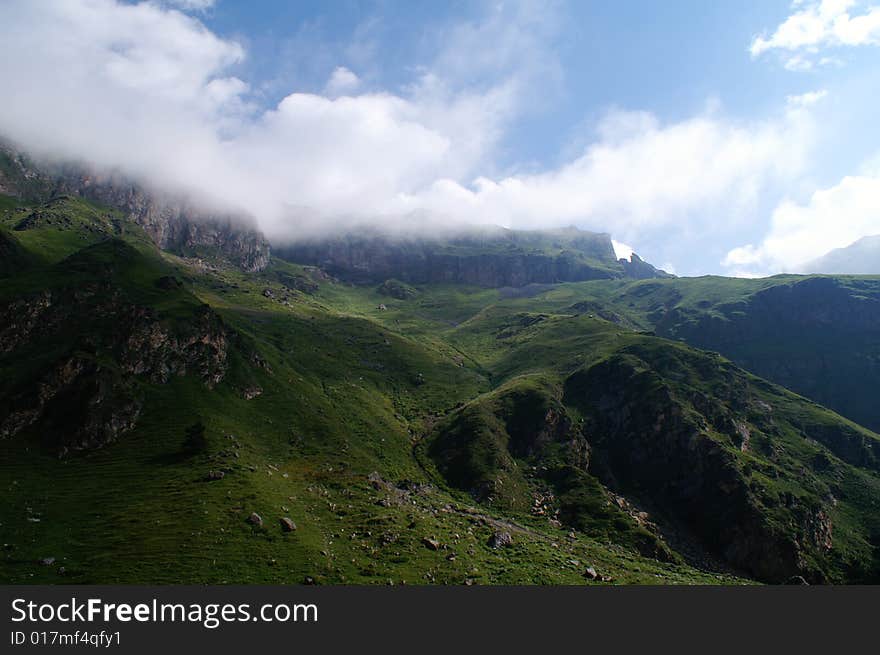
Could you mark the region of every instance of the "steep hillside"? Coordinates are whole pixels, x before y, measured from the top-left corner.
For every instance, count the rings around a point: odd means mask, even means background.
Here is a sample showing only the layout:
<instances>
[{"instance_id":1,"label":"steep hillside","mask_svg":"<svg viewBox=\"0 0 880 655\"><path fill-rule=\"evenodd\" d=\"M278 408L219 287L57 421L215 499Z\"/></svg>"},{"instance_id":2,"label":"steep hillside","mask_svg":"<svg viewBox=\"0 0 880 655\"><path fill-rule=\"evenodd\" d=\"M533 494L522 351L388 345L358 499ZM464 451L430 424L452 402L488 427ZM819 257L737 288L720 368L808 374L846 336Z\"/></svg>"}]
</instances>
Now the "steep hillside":
<instances>
[{"instance_id":1,"label":"steep hillside","mask_svg":"<svg viewBox=\"0 0 880 655\"><path fill-rule=\"evenodd\" d=\"M634 285L614 300L619 307L640 313L659 335L683 340L692 345L720 352L748 370L800 393L872 429L880 429L880 409L874 388L880 377L880 278L826 277L796 277L788 276L756 281L742 281L714 278Z\"/></svg>"},{"instance_id":2,"label":"steep hillside","mask_svg":"<svg viewBox=\"0 0 880 655\"><path fill-rule=\"evenodd\" d=\"M783 276L755 280L717 277L683 278L629 282L624 280L527 287L519 298L511 296L502 300L505 310L599 316L627 329L641 329L701 348L719 352L745 369L795 391L871 429L880 429L880 409L873 390L880 379L880 304L880 278L873 276Z\"/></svg>"},{"instance_id":3,"label":"steep hillside","mask_svg":"<svg viewBox=\"0 0 880 655\"><path fill-rule=\"evenodd\" d=\"M81 197L116 210L131 221L137 223L160 248L180 254L223 258L246 271L255 272L263 269L269 264L270 252L269 244L256 228L252 217L208 210L184 196L150 190L121 175L99 174L82 165L37 164L25 154L0 140L0 193L17 198L23 204L37 204L50 202L61 196Z\"/></svg>"},{"instance_id":4,"label":"steep hillside","mask_svg":"<svg viewBox=\"0 0 880 655\"><path fill-rule=\"evenodd\" d=\"M616 258L609 235L581 231L574 228L543 232L530 232L490 228L441 237L392 236L370 231L345 237L298 242L275 249L278 255L290 261L320 266L332 274L359 283L371 283L396 278L411 284L442 283L470 284L486 287L521 287L528 284L626 277L636 278L669 277L635 256L629 261Z\"/></svg>"},{"instance_id":5,"label":"steep hillside","mask_svg":"<svg viewBox=\"0 0 880 655\"><path fill-rule=\"evenodd\" d=\"M499 288L387 278L361 286L339 281L322 268L275 259L261 272L246 272L224 257L183 257L159 250L152 236L126 213L71 195L42 202L11 201L0 208L3 248L14 256L0 278L0 484L7 500L0 508L0 579L10 582L561 583L868 582L880 577L880 436L741 368L726 359L650 333L710 319L740 320L727 304L743 303L756 313L761 293L811 294L810 310L795 314L798 297L779 300L791 316L820 332L824 314L845 316L855 335L873 327L871 280L836 280L841 289L796 289L802 278L755 281L606 279L570 284L537 283Z\"/></svg>"},{"instance_id":6,"label":"steep hillside","mask_svg":"<svg viewBox=\"0 0 880 655\"><path fill-rule=\"evenodd\" d=\"M0 578L5 582L121 582L452 583L715 582L734 578L644 556L629 546L552 523L545 517L488 507L447 486L412 449L440 416L490 388L485 376L448 345L418 340L328 303L328 297L359 290L329 282L321 273L279 262L259 277L219 263L183 259L158 251L144 232L124 218L116 231L112 211L72 199L5 212L3 223L15 225L35 212L44 214L10 237L33 256L32 265L0 281L0 308L3 350L0 354L0 480L5 500L0 511Z\"/></svg>"}]
</instances>

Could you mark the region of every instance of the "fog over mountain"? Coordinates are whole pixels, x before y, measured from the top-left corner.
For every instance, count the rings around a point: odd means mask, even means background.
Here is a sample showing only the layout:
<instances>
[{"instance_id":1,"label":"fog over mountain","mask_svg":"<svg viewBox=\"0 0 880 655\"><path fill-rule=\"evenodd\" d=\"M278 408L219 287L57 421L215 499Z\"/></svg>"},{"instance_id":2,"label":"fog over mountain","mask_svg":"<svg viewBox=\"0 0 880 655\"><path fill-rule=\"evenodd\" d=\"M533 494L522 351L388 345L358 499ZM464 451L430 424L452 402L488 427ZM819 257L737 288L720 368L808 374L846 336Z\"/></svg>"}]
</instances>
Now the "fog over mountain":
<instances>
[{"instance_id":1,"label":"fog over mountain","mask_svg":"<svg viewBox=\"0 0 880 655\"><path fill-rule=\"evenodd\" d=\"M762 120L733 120L714 102L673 122L644 111L607 108L554 166L498 163L514 123L535 110L535 92L559 93L561 63L551 43L563 27L559 10L525 2L487 11L480 21L464 21L447 31L442 45L413 69L408 82L397 88L380 87L337 65L320 91L293 89L272 104L241 73L249 55L246 44L207 29L201 13L187 14L157 2L130 4L109 0L69 2L6 2L0 9L0 83L13 91L0 106L0 133L27 150L52 160L80 160L103 171L118 171L156 187L210 199L214 204L253 214L270 239L291 239L304 234L327 233L362 223L434 229L456 221L535 229L570 225L611 233L620 241L662 252L665 241L687 250L690 242L725 229L709 215L749 216L761 190L797 175L812 142L813 120L806 104L787 104ZM491 53L479 46L491 41Z\"/></svg>"},{"instance_id":2,"label":"fog over mountain","mask_svg":"<svg viewBox=\"0 0 880 655\"><path fill-rule=\"evenodd\" d=\"M848 274L880 274L880 235L875 235L862 238L846 247L832 250L825 255L804 265L802 273Z\"/></svg>"},{"instance_id":3,"label":"fog over mountain","mask_svg":"<svg viewBox=\"0 0 880 655\"><path fill-rule=\"evenodd\" d=\"M369 4L337 34L301 7L271 30L235 5L209 1L10 0L0 5L0 83L9 91L0 106L0 135L41 158L85 163L101 174L123 174L146 186L188 196L230 212L251 214L270 240L288 240L354 229L365 222L394 230L436 231L454 224L489 224L529 230L573 226L611 234L654 261L685 274L717 273L751 276L798 270L827 250L880 231L878 158L869 138L870 119L860 108L871 105L854 90L872 88L868 68L845 68L841 52L870 59L876 39L869 29L850 33L851 26L871 25L870 16L845 3L799 3L778 27L742 15L735 24L720 8L694 18L725 27L721 61L693 62L694 70L682 68L684 42L653 53L646 43L624 51L584 17L578 3L477 3L445 19L391 17ZM658 68L629 66L620 80L608 73L628 58L657 62ZM790 40L791 25L810 24L809 38ZM674 21L677 16L648 7L652 20ZM238 30L236 20L256 22Z\"/></svg>"}]
</instances>

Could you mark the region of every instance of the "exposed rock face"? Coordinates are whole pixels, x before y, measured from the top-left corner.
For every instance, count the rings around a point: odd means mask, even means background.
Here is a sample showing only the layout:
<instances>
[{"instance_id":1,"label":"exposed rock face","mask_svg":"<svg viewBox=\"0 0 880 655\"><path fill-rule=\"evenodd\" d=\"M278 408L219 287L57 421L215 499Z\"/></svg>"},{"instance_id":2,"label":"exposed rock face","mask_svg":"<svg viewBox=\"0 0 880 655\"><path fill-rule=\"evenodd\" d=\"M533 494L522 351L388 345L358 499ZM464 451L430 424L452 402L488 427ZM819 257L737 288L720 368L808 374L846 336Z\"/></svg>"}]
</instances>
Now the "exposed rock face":
<instances>
[{"instance_id":1,"label":"exposed rock face","mask_svg":"<svg viewBox=\"0 0 880 655\"><path fill-rule=\"evenodd\" d=\"M162 324L152 310L132 307L125 316L127 324L124 329L129 335L119 352L119 361L125 371L134 375L145 376L155 383L167 383L174 375L197 374L209 388L221 382L227 369L227 357L229 345L229 335L218 315L204 305L196 314L189 328L183 332L174 331Z\"/></svg>"},{"instance_id":2,"label":"exposed rock face","mask_svg":"<svg viewBox=\"0 0 880 655\"><path fill-rule=\"evenodd\" d=\"M205 210L183 197L150 191L126 178L114 175L97 175L77 166L37 166L22 154L0 142L0 192L31 201L46 201L59 194L77 195L121 211L131 220L140 225L160 248L170 251L184 253L203 248L213 249L243 270L250 272L263 270L269 263L270 247L262 234L255 229L253 219L246 216Z\"/></svg>"},{"instance_id":3,"label":"exposed rock face","mask_svg":"<svg viewBox=\"0 0 880 655\"><path fill-rule=\"evenodd\" d=\"M650 279L660 277L671 277L663 273L650 264L642 260L637 254L633 253L629 260L621 259L619 261L623 268L624 273L624 277L635 279Z\"/></svg>"},{"instance_id":4,"label":"exposed rock face","mask_svg":"<svg viewBox=\"0 0 880 655\"><path fill-rule=\"evenodd\" d=\"M44 375L32 389L17 398L13 409L0 422L0 438L7 438L36 423L41 423L45 436L62 456L70 451L95 449L114 441L123 433L133 428L140 414L141 402L134 395L132 385L112 370L84 357L73 356L60 362Z\"/></svg>"},{"instance_id":5,"label":"exposed rock face","mask_svg":"<svg viewBox=\"0 0 880 655\"><path fill-rule=\"evenodd\" d=\"M122 179L80 175L66 175L58 184L59 189L123 211L127 217L140 225L160 248L175 252L187 252L203 247L215 249L243 270L249 272L261 271L269 264L270 248L262 234L252 227L253 221L246 217L208 212L183 199L150 192Z\"/></svg>"},{"instance_id":6,"label":"exposed rock face","mask_svg":"<svg viewBox=\"0 0 880 655\"><path fill-rule=\"evenodd\" d=\"M871 280L842 281L830 278L808 278L792 284L781 284L758 292L740 302L718 305L705 312L676 308L658 317L656 327L657 335L681 339L692 345L721 352L744 368L806 396L876 431L880 429L880 408L875 391L863 381L880 379L880 285Z\"/></svg>"},{"instance_id":7,"label":"exposed rock face","mask_svg":"<svg viewBox=\"0 0 880 655\"><path fill-rule=\"evenodd\" d=\"M615 257L610 236L571 229L553 232L520 232L500 229L442 239L393 238L379 234L303 242L276 248L276 253L292 261L320 266L333 275L358 283L378 283L390 279L397 279L410 284L439 283L462 283L488 287L520 287L534 283L550 283L626 277L631 270L636 277L662 277L667 275L642 262L622 264Z\"/></svg>"},{"instance_id":8,"label":"exposed rock face","mask_svg":"<svg viewBox=\"0 0 880 655\"><path fill-rule=\"evenodd\" d=\"M509 532L503 531L495 531L490 537L488 541L489 548L497 549L511 546L513 544L513 540Z\"/></svg>"},{"instance_id":9,"label":"exposed rock face","mask_svg":"<svg viewBox=\"0 0 880 655\"><path fill-rule=\"evenodd\" d=\"M501 391L490 405L477 401L458 410L440 427L429 451L441 472L456 487L467 490L478 500L513 505L519 499L507 497L519 484L514 480L520 475L516 459L540 461L557 460L563 464L586 472L590 456L590 447L580 430L574 425L560 402L539 387Z\"/></svg>"},{"instance_id":10,"label":"exposed rock face","mask_svg":"<svg viewBox=\"0 0 880 655\"><path fill-rule=\"evenodd\" d=\"M450 485L469 492L478 501L512 510L529 511L535 516L544 516L555 526L566 525L599 537L612 534L642 554L663 561L673 561L675 557L666 544L650 529L645 528L647 522L630 514L622 504L615 504L612 497L587 470L591 465L591 447L585 434L556 396L557 391L538 382L521 381L510 388L504 388L459 409L438 425L429 441L428 453ZM498 538L495 547L507 545L502 534Z\"/></svg>"},{"instance_id":11,"label":"exposed rock face","mask_svg":"<svg viewBox=\"0 0 880 655\"><path fill-rule=\"evenodd\" d=\"M206 306L199 310L186 327L166 325L153 311L128 302L110 284L94 283L67 294L60 291L45 291L0 305L0 358L16 361L35 360L38 364L30 378L21 379L10 389L5 389L0 400L0 438L10 437L31 426L38 425L48 444L60 453L97 448L107 444L135 426L142 406L137 391L138 379L163 384L176 375L195 374L209 387L221 382L226 372L230 335L218 316ZM68 354L39 366L45 352L63 346Z\"/></svg>"},{"instance_id":12,"label":"exposed rock face","mask_svg":"<svg viewBox=\"0 0 880 655\"><path fill-rule=\"evenodd\" d=\"M744 443L753 437L744 417L756 416L745 379L723 365L711 397L672 381L686 377L690 366L711 366L709 358L684 364L646 360L637 349L630 353L619 354L572 375L566 382L566 401L583 408L593 456L591 471L613 489L650 500L686 521L708 548L724 557L730 564L762 580L780 582L798 574L814 581L823 581L823 575L814 563L832 548L832 527L829 511L817 497L776 494L750 482L738 457ZM781 470L769 475L791 475ZM773 430L769 422L761 428Z\"/></svg>"}]
</instances>

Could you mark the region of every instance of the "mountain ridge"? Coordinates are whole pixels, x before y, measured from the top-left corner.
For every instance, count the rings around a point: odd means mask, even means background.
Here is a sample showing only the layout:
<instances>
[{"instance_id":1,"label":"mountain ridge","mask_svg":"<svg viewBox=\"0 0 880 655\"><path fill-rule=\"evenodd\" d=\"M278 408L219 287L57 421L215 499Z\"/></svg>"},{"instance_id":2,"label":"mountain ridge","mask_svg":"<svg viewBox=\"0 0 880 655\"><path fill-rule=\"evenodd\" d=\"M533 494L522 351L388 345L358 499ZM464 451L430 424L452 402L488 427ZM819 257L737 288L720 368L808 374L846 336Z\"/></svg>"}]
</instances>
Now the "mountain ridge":
<instances>
[{"instance_id":1,"label":"mountain ridge","mask_svg":"<svg viewBox=\"0 0 880 655\"><path fill-rule=\"evenodd\" d=\"M801 267L803 273L841 274L880 275L880 234L862 237L846 247L835 249Z\"/></svg>"},{"instance_id":2,"label":"mountain ridge","mask_svg":"<svg viewBox=\"0 0 880 655\"><path fill-rule=\"evenodd\" d=\"M769 344L786 358L809 352L818 335L845 342L851 356L827 357L824 362L870 389L877 376L869 367L851 368L873 349L880 279L787 276L764 280L657 278L634 280L610 266L606 234L579 244L581 263L604 270L605 278L496 287L445 279L418 282L374 277L352 284L310 264L271 257L265 270L248 272L214 249L197 258L163 250L130 213L69 194L0 204L0 245L15 259L0 275L0 476L7 502L0 506L0 578L8 582L181 582L522 584L876 582L880 577L880 435L737 365ZM566 230L562 235L514 234L519 255L562 256L582 234ZM494 239L442 243L441 256L479 259L511 244ZM695 347L701 337L731 357Z\"/></svg>"},{"instance_id":3,"label":"mountain ridge","mask_svg":"<svg viewBox=\"0 0 880 655\"><path fill-rule=\"evenodd\" d=\"M521 287L531 284L547 284L598 279L672 277L633 255L630 260L616 258L609 234L584 231L574 228L540 231L521 231L502 228L473 229L441 237L410 237L392 236L376 231L330 238L306 240L275 247L278 256L289 261L319 266L337 277L361 284L369 284L395 278L411 284L439 283L472 284L485 287Z\"/></svg>"}]
</instances>

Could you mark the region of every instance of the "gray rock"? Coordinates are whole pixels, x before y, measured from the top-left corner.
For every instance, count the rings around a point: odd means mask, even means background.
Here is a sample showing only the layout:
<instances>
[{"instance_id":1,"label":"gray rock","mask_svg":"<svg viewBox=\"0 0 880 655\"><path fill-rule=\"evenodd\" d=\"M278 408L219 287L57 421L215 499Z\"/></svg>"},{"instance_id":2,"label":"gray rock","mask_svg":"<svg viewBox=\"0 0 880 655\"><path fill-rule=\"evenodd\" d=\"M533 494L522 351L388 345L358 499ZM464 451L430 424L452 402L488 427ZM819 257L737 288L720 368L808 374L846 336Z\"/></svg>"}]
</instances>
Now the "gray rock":
<instances>
[{"instance_id":1,"label":"gray rock","mask_svg":"<svg viewBox=\"0 0 880 655\"><path fill-rule=\"evenodd\" d=\"M244 400L250 400L261 395L263 392L262 387L257 386L244 389L242 393Z\"/></svg>"},{"instance_id":2,"label":"gray rock","mask_svg":"<svg viewBox=\"0 0 880 655\"><path fill-rule=\"evenodd\" d=\"M247 522L254 526L259 527L263 527L263 521L261 516L255 512L254 512L249 515Z\"/></svg>"},{"instance_id":3,"label":"gray rock","mask_svg":"<svg viewBox=\"0 0 880 655\"><path fill-rule=\"evenodd\" d=\"M509 532L501 531L497 531L488 539L488 545L494 549L511 546L513 543L513 539Z\"/></svg>"},{"instance_id":4,"label":"gray rock","mask_svg":"<svg viewBox=\"0 0 880 655\"><path fill-rule=\"evenodd\" d=\"M281 517L279 520L282 530L286 532L291 532L296 530L297 528L296 524L289 518L285 517Z\"/></svg>"}]
</instances>

